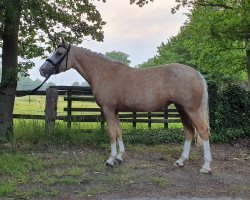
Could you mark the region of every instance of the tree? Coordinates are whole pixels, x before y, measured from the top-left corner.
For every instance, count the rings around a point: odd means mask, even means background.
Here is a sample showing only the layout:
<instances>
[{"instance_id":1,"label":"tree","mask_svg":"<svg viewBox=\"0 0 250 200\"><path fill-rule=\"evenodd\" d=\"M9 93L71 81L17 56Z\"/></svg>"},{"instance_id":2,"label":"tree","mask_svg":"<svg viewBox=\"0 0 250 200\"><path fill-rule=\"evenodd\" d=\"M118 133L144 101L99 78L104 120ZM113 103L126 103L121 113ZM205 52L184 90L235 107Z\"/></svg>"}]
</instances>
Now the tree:
<instances>
[{"instance_id":1,"label":"tree","mask_svg":"<svg viewBox=\"0 0 250 200\"><path fill-rule=\"evenodd\" d=\"M13 123L13 119L12 115L15 97L15 93L17 84L17 75L19 71L25 71L25 68L32 66L23 64L18 66L17 56L20 56L25 59L33 58L38 56L42 56L47 52L51 52L54 46L57 36L61 35L71 42L76 44L81 43L84 35L91 35L94 40L103 41L103 33L102 28L105 23L93 4L86 0L70 0L66 1L62 0L53 0L49 1L43 0L0 0L0 47L2 47L2 78L0 86L0 135L5 135L12 132Z\"/></svg>"},{"instance_id":2,"label":"tree","mask_svg":"<svg viewBox=\"0 0 250 200\"><path fill-rule=\"evenodd\" d=\"M89 87L90 86L88 82L84 81L85 82L82 82L80 86L85 87Z\"/></svg>"},{"instance_id":3,"label":"tree","mask_svg":"<svg viewBox=\"0 0 250 200\"><path fill-rule=\"evenodd\" d=\"M200 70L205 71L211 74L215 75L220 79L224 78L231 79L246 80L246 72L245 57L244 48L242 48L242 42L233 40L229 40L228 38L224 37L219 38L215 36L216 32L215 26L216 26L224 20L224 17L218 17L214 7L210 7L196 6L192 11L189 17L189 22L187 26L187 31L192 37L187 38L183 43L188 49L192 58L192 63ZM221 26L225 28L223 22Z\"/></svg>"},{"instance_id":4,"label":"tree","mask_svg":"<svg viewBox=\"0 0 250 200\"><path fill-rule=\"evenodd\" d=\"M234 1L228 0L220 1L222 0L176 0L177 6L171 11L175 12L182 6L193 6L195 10L199 9L203 7L203 11L209 8L210 12L209 17L204 21L207 25L208 30L210 31L210 35L214 40L218 44L225 48L224 52L231 50L238 50L239 52L244 50L245 54L244 64L247 72L248 78L248 89L250 89L250 33L249 29L250 25L250 4L249 0ZM228 46L226 45L231 44Z\"/></svg>"},{"instance_id":5,"label":"tree","mask_svg":"<svg viewBox=\"0 0 250 200\"><path fill-rule=\"evenodd\" d=\"M144 5L149 3L149 1L152 2L155 0L130 0L130 4L135 4L139 6L140 7L144 6Z\"/></svg>"},{"instance_id":6,"label":"tree","mask_svg":"<svg viewBox=\"0 0 250 200\"><path fill-rule=\"evenodd\" d=\"M72 82L72 86L80 86L80 83L76 81L73 83Z\"/></svg>"},{"instance_id":7,"label":"tree","mask_svg":"<svg viewBox=\"0 0 250 200\"><path fill-rule=\"evenodd\" d=\"M110 51L112 52L107 52L106 51L105 56L108 58L112 60L120 62L126 65L128 65L132 62L129 60L128 59L129 55L128 55L125 53L118 51Z\"/></svg>"}]
</instances>

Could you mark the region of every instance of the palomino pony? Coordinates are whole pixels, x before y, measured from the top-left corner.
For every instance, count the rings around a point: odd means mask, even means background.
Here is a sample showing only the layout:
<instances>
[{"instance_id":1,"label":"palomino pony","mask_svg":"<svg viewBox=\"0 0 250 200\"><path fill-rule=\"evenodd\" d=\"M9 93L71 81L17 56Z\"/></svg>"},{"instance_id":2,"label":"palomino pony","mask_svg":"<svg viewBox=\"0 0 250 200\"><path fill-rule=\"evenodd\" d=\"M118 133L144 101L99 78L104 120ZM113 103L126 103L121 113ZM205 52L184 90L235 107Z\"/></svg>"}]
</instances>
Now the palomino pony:
<instances>
[{"instance_id":1,"label":"palomino pony","mask_svg":"<svg viewBox=\"0 0 250 200\"><path fill-rule=\"evenodd\" d=\"M58 44L57 48L51 57L44 62L40 69L40 74L45 77L69 70L71 68L75 69L90 85L97 103L101 107L106 119L111 143L111 154L109 158L106 162L106 166L112 166L116 163L120 163L123 161L122 156L125 151L118 113L120 111L145 111L149 112L157 110L164 107L169 104L174 103L179 112L183 124L185 136L186 137L182 154L180 158L175 162L174 166L183 166L184 162L188 160L192 139L196 128L203 141L204 157L204 164L199 172L204 173L210 173L210 169L211 157L209 141L208 100L207 86L204 77L197 71L191 67L180 64L172 64L146 69L138 69L132 68L118 62L111 61L104 56L83 48L72 46L62 39Z\"/></svg>"}]
</instances>

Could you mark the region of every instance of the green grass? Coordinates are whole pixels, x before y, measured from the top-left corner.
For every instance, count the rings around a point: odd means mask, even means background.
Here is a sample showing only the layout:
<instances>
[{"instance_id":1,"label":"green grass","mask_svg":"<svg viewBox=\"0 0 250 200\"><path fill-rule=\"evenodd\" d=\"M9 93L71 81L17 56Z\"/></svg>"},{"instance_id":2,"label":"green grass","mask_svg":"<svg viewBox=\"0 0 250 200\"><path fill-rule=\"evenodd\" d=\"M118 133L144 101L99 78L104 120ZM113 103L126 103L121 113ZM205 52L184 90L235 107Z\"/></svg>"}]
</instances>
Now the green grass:
<instances>
[{"instance_id":1,"label":"green grass","mask_svg":"<svg viewBox=\"0 0 250 200\"><path fill-rule=\"evenodd\" d=\"M159 177L155 176L157 177L151 177L149 178L150 182L151 182L156 185L160 187L164 187L170 184L170 181L167 179L163 177Z\"/></svg>"},{"instance_id":2,"label":"green grass","mask_svg":"<svg viewBox=\"0 0 250 200\"><path fill-rule=\"evenodd\" d=\"M66 124L56 123L55 133L45 134L44 122L36 120L33 121L29 120L21 120L19 121L15 121L14 132L14 140L26 145L33 144L44 144L44 143L48 145L52 144L63 145L74 145L78 146L85 145L99 145L103 143L109 143L109 138L108 134L107 127L103 129L98 128L94 129L85 127L85 129L77 128L67 129ZM160 129L156 129L123 128L123 138L126 143L149 144L160 144L168 142L175 142L184 140L183 131L180 129L166 129L162 128Z\"/></svg>"},{"instance_id":3,"label":"green grass","mask_svg":"<svg viewBox=\"0 0 250 200\"><path fill-rule=\"evenodd\" d=\"M18 97L15 99L14 112L16 114L39 114L44 115L46 97L44 96L26 96L24 97ZM65 101L63 96L59 96L58 101L58 110L57 108L58 115L64 115L67 113L66 112L62 110L66 107L67 107L67 102ZM73 107L83 107L85 108L98 107L96 103L94 102L80 102L78 101L73 103Z\"/></svg>"},{"instance_id":4,"label":"green grass","mask_svg":"<svg viewBox=\"0 0 250 200\"><path fill-rule=\"evenodd\" d=\"M81 168L76 166L74 166L70 169L69 169L67 174L70 176L78 176L83 173L84 173L84 169Z\"/></svg>"},{"instance_id":5,"label":"green grass","mask_svg":"<svg viewBox=\"0 0 250 200\"><path fill-rule=\"evenodd\" d=\"M43 168L43 164L42 164L41 160L36 157L32 155L29 155L29 156L17 153L13 155L12 153L3 153L0 158L0 163L1 163L0 167L0 171L13 176L20 177L23 173L27 173L29 171L33 170L35 171Z\"/></svg>"},{"instance_id":6,"label":"green grass","mask_svg":"<svg viewBox=\"0 0 250 200\"><path fill-rule=\"evenodd\" d=\"M104 193L114 192L125 188L136 187L143 183L158 189L163 188L167 188L169 184L169 180L165 179L154 173L145 173L145 171L151 171L157 165L152 161L144 161L139 164L135 162L130 162L120 167L118 166L111 169L105 167L104 163L110 150L108 144L101 145L97 148L91 147L89 151L83 153L69 149L65 150L65 146L49 147L45 151L41 152L34 146L28 150L24 148L16 147L16 143L0 147L0 198L29 199L35 199L39 197L59 197L64 194L65 188L69 188L71 193L80 198L86 199L94 197ZM162 147L152 146L144 153L145 145L128 146L128 151L135 152L140 152L145 155L150 151L162 154ZM107 187L107 181L109 184Z\"/></svg>"},{"instance_id":7,"label":"green grass","mask_svg":"<svg viewBox=\"0 0 250 200\"><path fill-rule=\"evenodd\" d=\"M0 178L2 174L3 176L4 174L5 179L0 179L0 197L8 197L13 195L17 192L18 188L18 184L23 184L29 182L30 179L28 173L32 172L36 172L42 170L43 168L43 164L40 158L37 157L33 155L21 153L13 152L4 153L6 152L1 152L0 159Z\"/></svg>"},{"instance_id":8,"label":"green grass","mask_svg":"<svg viewBox=\"0 0 250 200\"><path fill-rule=\"evenodd\" d=\"M16 185L9 181L7 182L0 182L0 197L7 197L12 195L16 190Z\"/></svg>"}]
</instances>

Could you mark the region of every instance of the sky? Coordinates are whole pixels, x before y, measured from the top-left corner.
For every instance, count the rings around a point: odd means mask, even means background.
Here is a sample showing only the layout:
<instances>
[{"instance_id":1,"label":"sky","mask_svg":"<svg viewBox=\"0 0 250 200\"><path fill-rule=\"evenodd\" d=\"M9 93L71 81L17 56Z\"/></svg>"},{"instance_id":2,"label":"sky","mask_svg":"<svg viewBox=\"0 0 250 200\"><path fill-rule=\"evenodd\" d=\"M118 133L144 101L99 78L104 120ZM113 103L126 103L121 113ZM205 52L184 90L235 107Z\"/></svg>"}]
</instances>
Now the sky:
<instances>
[{"instance_id":1,"label":"sky","mask_svg":"<svg viewBox=\"0 0 250 200\"><path fill-rule=\"evenodd\" d=\"M136 5L130 5L128 0L107 0L106 4L100 1L94 1L98 11L100 12L103 20L107 23L104 27L104 42L99 42L91 40L90 37L86 37L83 43L79 46L87 48L95 52L105 54L105 52L113 51L120 51L129 55L129 59L131 62L130 66L133 67L146 61L157 54L157 47L159 47L162 42L166 43L169 38L178 34L179 29L183 25L187 18L184 13L188 11L182 9L175 14L171 14L171 9L175 4L175 0L157 0L141 8ZM80 83L86 81L74 70L72 69L68 71L51 77L49 81L53 82L57 85L70 85L76 81ZM34 59L36 66L29 71L31 79L38 79L42 80L45 79L39 75L39 68L44 61L39 59Z\"/></svg>"}]
</instances>

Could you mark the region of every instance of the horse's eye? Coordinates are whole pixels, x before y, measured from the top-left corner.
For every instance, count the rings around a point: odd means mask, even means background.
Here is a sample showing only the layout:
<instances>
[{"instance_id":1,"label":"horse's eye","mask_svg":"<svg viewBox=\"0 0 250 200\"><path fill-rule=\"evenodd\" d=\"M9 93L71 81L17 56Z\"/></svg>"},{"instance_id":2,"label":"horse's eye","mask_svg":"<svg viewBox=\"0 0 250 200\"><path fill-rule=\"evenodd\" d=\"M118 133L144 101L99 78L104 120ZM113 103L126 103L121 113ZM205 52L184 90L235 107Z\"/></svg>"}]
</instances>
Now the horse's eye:
<instances>
[{"instance_id":1,"label":"horse's eye","mask_svg":"<svg viewBox=\"0 0 250 200\"><path fill-rule=\"evenodd\" d=\"M61 54L62 56L62 53L58 51L57 53L56 51L56 55L60 56Z\"/></svg>"}]
</instances>

